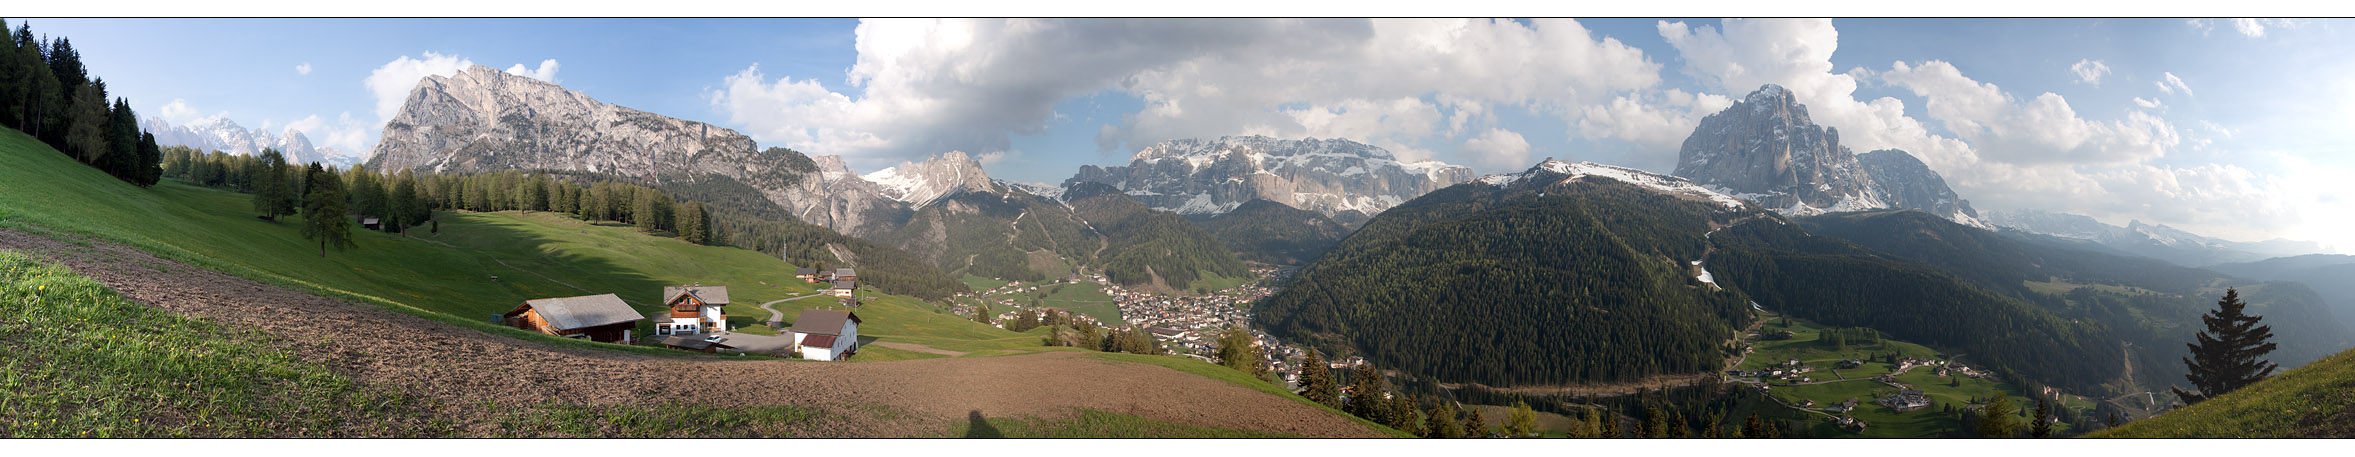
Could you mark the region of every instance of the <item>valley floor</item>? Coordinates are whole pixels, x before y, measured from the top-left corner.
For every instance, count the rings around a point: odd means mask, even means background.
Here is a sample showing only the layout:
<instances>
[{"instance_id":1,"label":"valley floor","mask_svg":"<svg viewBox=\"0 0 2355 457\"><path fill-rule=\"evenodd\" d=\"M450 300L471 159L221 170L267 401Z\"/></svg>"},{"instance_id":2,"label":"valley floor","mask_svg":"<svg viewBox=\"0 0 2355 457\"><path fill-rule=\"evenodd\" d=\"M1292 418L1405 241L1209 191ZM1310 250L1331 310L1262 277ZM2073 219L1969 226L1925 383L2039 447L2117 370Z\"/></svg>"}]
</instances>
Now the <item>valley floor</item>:
<instances>
[{"instance_id":1,"label":"valley floor","mask_svg":"<svg viewBox=\"0 0 2355 457\"><path fill-rule=\"evenodd\" d=\"M0 249L18 250L56 262L103 283L139 303L230 325L263 330L300 356L375 387L400 390L428 405L429 413L457 422L460 436L539 435L510 427L502 419L516 411L577 408L734 408L787 405L816 412L814 418L773 425L774 429L734 430L728 436L886 437L944 435L990 422L1089 417L1096 410L1185 426L1226 428L1258 433L1315 437L1377 437L1385 434L1315 407L1217 379L1179 374L1166 367L1113 361L1085 352L1057 352L997 357L928 359L877 363L833 363L691 355L649 355L538 343L348 301L297 292L187 265L103 241L61 240L16 230L0 229Z\"/></svg>"}]
</instances>

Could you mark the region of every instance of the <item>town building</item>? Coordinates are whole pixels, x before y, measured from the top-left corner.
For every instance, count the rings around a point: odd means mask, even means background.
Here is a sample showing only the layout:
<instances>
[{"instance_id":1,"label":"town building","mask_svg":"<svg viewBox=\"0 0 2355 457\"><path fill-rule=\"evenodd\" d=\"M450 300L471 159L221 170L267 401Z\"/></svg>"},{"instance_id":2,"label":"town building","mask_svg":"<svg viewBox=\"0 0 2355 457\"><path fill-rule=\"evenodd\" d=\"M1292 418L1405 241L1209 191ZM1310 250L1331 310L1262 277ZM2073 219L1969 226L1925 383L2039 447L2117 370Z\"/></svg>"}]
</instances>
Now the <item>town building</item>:
<instances>
[{"instance_id":1,"label":"town building","mask_svg":"<svg viewBox=\"0 0 2355 457\"><path fill-rule=\"evenodd\" d=\"M663 291L663 304L667 312L657 315L653 320L656 335L686 335L728 331L724 306L730 303L726 286L694 286L665 287Z\"/></svg>"}]
</instances>

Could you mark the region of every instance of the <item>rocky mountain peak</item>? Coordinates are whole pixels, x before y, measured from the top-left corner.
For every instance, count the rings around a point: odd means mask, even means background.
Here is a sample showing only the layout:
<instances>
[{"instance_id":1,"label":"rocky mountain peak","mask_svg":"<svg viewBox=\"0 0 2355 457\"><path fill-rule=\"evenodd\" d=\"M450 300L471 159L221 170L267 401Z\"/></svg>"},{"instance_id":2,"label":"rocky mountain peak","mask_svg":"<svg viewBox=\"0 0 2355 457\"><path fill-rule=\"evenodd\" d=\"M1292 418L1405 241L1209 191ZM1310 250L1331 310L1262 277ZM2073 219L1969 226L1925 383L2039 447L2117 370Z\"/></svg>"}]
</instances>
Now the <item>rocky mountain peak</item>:
<instances>
[{"instance_id":1,"label":"rocky mountain peak","mask_svg":"<svg viewBox=\"0 0 2355 457\"><path fill-rule=\"evenodd\" d=\"M967 191L992 192L997 190L995 182L986 175L979 162L961 151L952 151L919 162L906 162L865 175L861 178L877 185L885 197L919 206L923 206L944 197Z\"/></svg>"},{"instance_id":2,"label":"rocky mountain peak","mask_svg":"<svg viewBox=\"0 0 2355 457\"><path fill-rule=\"evenodd\" d=\"M1874 178L1875 192L1894 207L1917 209L1966 225L1987 229L1993 229L1968 202L1955 193L1938 174L1910 153L1895 149L1882 149L1858 155L1857 160L1867 174Z\"/></svg>"},{"instance_id":3,"label":"rocky mountain peak","mask_svg":"<svg viewBox=\"0 0 2355 457\"><path fill-rule=\"evenodd\" d=\"M1064 183L1065 187L1082 182L1099 182L1119 189L1149 207L1186 214L1215 214L1227 212L1250 200L1262 199L1321 213L1347 223L1360 222L1383 210L1430 191L1471 179L1471 169L1433 161L1403 163L1384 148L1345 139L1281 139L1263 136L1229 136L1216 139L1179 139L1166 141L1141 149L1127 166L1083 166L1078 174Z\"/></svg>"},{"instance_id":4,"label":"rocky mountain peak","mask_svg":"<svg viewBox=\"0 0 2355 457\"><path fill-rule=\"evenodd\" d=\"M1984 228L1991 227L1931 169L1907 152L1890 149L1859 155L1840 143L1837 130L1812 123L1805 105L1798 103L1794 94L1780 85L1766 84L1720 112L1705 117L1681 147L1675 175L1777 211L1796 216L1887 208L1917 209L1967 225Z\"/></svg>"}]
</instances>

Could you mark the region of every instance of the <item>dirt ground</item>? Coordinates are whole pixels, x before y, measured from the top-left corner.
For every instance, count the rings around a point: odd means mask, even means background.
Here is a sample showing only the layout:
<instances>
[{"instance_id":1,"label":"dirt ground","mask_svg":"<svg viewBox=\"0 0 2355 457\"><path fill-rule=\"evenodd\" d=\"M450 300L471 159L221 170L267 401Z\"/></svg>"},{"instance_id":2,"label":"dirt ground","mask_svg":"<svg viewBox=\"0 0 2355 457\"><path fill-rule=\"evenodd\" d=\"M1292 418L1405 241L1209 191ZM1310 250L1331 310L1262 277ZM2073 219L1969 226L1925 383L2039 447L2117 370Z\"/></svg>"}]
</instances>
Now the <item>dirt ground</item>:
<instances>
[{"instance_id":1,"label":"dirt ground","mask_svg":"<svg viewBox=\"0 0 2355 457\"><path fill-rule=\"evenodd\" d=\"M1068 351L1004 357L931 359L868 363L835 363L774 360L740 361L633 354L549 345L490 333L368 305L297 292L157 258L134 249L92 240L87 247L13 230L0 230L0 248L24 251L64 265L107 284L138 303L267 331L304 358L318 361L370 385L398 389L445 406L440 413L468 423L476 435L491 435L497 425L480 419L480 411L510 409L553 402L578 405L646 405L653 397L695 399L728 405L795 405L824 413L821 419L797 424L783 434L826 437L932 436L970 418L1066 417L1080 408L1130 414L1174 423L1319 437L1375 437L1381 435L1343 417L1264 392L1156 366L1115 362Z\"/></svg>"}]
</instances>

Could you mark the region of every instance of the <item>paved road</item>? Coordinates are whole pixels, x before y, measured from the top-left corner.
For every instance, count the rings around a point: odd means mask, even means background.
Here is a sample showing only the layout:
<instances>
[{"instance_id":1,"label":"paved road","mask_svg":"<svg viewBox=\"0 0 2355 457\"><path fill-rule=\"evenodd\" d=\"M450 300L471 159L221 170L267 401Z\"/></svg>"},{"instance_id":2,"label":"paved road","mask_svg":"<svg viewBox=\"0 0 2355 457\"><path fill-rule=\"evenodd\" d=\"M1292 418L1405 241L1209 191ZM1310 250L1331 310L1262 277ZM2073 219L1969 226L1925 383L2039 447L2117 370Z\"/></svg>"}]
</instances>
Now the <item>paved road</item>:
<instances>
[{"instance_id":1,"label":"paved road","mask_svg":"<svg viewBox=\"0 0 2355 457\"><path fill-rule=\"evenodd\" d=\"M769 311L772 315L768 318L768 322L782 322L782 312L772 309L772 305L779 303L823 296L831 296L831 295L819 293L805 296L776 300L764 303L758 306L762 309Z\"/></svg>"}]
</instances>

